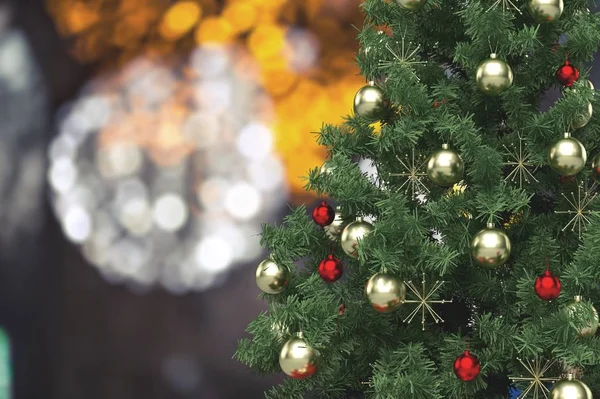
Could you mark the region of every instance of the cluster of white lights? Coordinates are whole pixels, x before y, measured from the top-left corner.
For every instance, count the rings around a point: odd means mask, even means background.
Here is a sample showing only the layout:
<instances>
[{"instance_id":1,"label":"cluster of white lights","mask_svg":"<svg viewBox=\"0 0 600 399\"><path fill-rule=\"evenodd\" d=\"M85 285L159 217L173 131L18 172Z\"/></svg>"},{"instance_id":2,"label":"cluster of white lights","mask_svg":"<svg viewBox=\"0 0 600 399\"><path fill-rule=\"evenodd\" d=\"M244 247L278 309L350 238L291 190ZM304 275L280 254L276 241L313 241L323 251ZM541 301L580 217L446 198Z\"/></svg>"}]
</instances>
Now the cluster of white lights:
<instances>
[{"instance_id":1,"label":"cluster of white lights","mask_svg":"<svg viewBox=\"0 0 600 399\"><path fill-rule=\"evenodd\" d=\"M263 120L271 103L247 75L236 69L237 57L244 57L243 50L207 47L197 49L187 61L176 65L149 59L139 59L114 75L93 80L84 89L79 98L59 113L58 133L49 149L50 166L48 177L53 193L53 206L67 239L82 246L83 254L110 282L127 282L138 288L160 283L174 294L205 289L215 284L225 272L237 264L254 260L262 253L259 243L260 223L277 211L287 196L282 165L273 151L273 138L268 121Z\"/></svg>"}]
</instances>

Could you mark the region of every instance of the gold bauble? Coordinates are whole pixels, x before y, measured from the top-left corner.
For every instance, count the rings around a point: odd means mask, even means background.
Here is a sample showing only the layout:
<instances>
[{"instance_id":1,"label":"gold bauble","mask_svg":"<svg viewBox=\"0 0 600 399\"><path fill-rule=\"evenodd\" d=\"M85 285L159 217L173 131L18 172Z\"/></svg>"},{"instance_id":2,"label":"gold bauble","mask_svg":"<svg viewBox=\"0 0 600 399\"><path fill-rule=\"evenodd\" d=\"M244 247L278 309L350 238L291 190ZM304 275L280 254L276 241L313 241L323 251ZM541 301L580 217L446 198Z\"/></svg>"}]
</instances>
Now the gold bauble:
<instances>
[{"instance_id":1,"label":"gold bauble","mask_svg":"<svg viewBox=\"0 0 600 399\"><path fill-rule=\"evenodd\" d=\"M373 229L373 225L365 221L361 218L358 218L356 221L352 222L345 227L342 232L341 239L341 246L345 253L355 258L358 258L358 253L357 249L359 241L369 234Z\"/></svg>"},{"instance_id":2,"label":"gold bauble","mask_svg":"<svg viewBox=\"0 0 600 399\"><path fill-rule=\"evenodd\" d=\"M563 11L564 7L563 0L530 0L528 4L529 9L534 19L539 23L550 22L556 21L561 15Z\"/></svg>"},{"instance_id":3,"label":"gold bauble","mask_svg":"<svg viewBox=\"0 0 600 399\"><path fill-rule=\"evenodd\" d=\"M477 264L481 266L489 269L498 267L504 264L509 258L511 251L511 243L509 238L502 230L494 228L493 224L489 223L487 227L478 232L473 239L471 245L472 255Z\"/></svg>"},{"instance_id":4,"label":"gold bauble","mask_svg":"<svg viewBox=\"0 0 600 399\"><path fill-rule=\"evenodd\" d=\"M558 381L554 384L550 393L552 399L594 399L591 391L587 385L581 381L574 378L573 374L567 374L567 377Z\"/></svg>"},{"instance_id":5,"label":"gold bauble","mask_svg":"<svg viewBox=\"0 0 600 399\"><path fill-rule=\"evenodd\" d=\"M386 113L386 106L383 92L379 87L370 84L363 87L356 93L354 100L354 113L360 116L370 122L375 122L383 118Z\"/></svg>"},{"instance_id":6,"label":"gold bauble","mask_svg":"<svg viewBox=\"0 0 600 399\"><path fill-rule=\"evenodd\" d=\"M551 168L557 173L562 176L573 176L580 172L584 167L587 160L587 154L585 148L580 141L570 136L570 133L565 133L563 138L557 141L550 149L548 153L548 162Z\"/></svg>"},{"instance_id":7,"label":"gold bauble","mask_svg":"<svg viewBox=\"0 0 600 399\"><path fill-rule=\"evenodd\" d=\"M289 272L287 268L279 266L271 258L267 258L260 263L257 267L255 275L256 284L262 291L268 294L277 294L282 292L287 286L289 277Z\"/></svg>"},{"instance_id":8,"label":"gold bauble","mask_svg":"<svg viewBox=\"0 0 600 399\"><path fill-rule=\"evenodd\" d=\"M408 10L416 10L420 8L424 5L426 4L427 0L396 0L397 4L404 8Z\"/></svg>"},{"instance_id":9,"label":"gold bauble","mask_svg":"<svg viewBox=\"0 0 600 399\"><path fill-rule=\"evenodd\" d=\"M365 288L365 293L371 305L377 312L386 313L394 311L402 304L405 299L406 293L406 286L400 279L388 274L379 273L374 275L369 279Z\"/></svg>"},{"instance_id":10,"label":"gold bauble","mask_svg":"<svg viewBox=\"0 0 600 399\"><path fill-rule=\"evenodd\" d=\"M584 127L591 119L593 115L593 107L591 103L588 103L584 110L580 113L579 112L576 116L575 122L573 124L573 129L576 129Z\"/></svg>"},{"instance_id":11,"label":"gold bauble","mask_svg":"<svg viewBox=\"0 0 600 399\"><path fill-rule=\"evenodd\" d=\"M580 327L577 331L578 335L583 337L595 335L598 329L599 325L599 316L597 310L593 306L586 304L583 300L582 296L576 295L573 301L568 304L565 309L569 318L576 319L582 318L587 319L591 311L593 318L592 322L588 326Z\"/></svg>"},{"instance_id":12,"label":"gold bauble","mask_svg":"<svg viewBox=\"0 0 600 399\"><path fill-rule=\"evenodd\" d=\"M333 241L337 240L342 232L344 225L343 227L344 222L343 217L341 211L341 207L337 206L335 210L335 217L333 222L329 225L323 227L324 230L328 238Z\"/></svg>"},{"instance_id":13,"label":"gold bauble","mask_svg":"<svg viewBox=\"0 0 600 399\"><path fill-rule=\"evenodd\" d=\"M592 177L594 181L599 182L600 180L600 153L597 153L592 160Z\"/></svg>"},{"instance_id":14,"label":"gold bauble","mask_svg":"<svg viewBox=\"0 0 600 399\"><path fill-rule=\"evenodd\" d=\"M457 152L449 148L448 144L443 144L442 149L432 154L427 163L427 175L431 181L438 185L446 187L451 186L462 180L464 173L464 164L462 159Z\"/></svg>"},{"instance_id":15,"label":"gold bauble","mask_svg":"<svg viewBox=\"0 0 600 399\"><path fill-rule=\"evenodd\" d=\"M484 93L491 96L495 96L500 94L512 85L513 79L513 73L511 67L505 62L497 58L496 54L492 53L489 58L481 63L477 69L476 74L476 82L479 89Z\"/></svg>"},{"instance_id":16,"label":"gold bauble","mask_svg":"<svg viewBox=\"0 0 600 399\"><path fill-rule=\"evenodd\" d=\"M586 79L587 80L583 80L585 81L583 82L586 87L592 90L595 90L595 88L593 84L590 80Z\"/></svg>"},{"instance_id":17,"label":"gold bauble","mask_svg":"<svg viewBox=\"0 0 600 399\"><path fill-rule=\"evenodd\" d=\"M289 339L283 346L280 352L279 361L280 366L283 372L292 378L299 379L310 377L316 370L319 357L318 353L302 338L301 333L297 336Z\"/></svg>"}]
</instances>

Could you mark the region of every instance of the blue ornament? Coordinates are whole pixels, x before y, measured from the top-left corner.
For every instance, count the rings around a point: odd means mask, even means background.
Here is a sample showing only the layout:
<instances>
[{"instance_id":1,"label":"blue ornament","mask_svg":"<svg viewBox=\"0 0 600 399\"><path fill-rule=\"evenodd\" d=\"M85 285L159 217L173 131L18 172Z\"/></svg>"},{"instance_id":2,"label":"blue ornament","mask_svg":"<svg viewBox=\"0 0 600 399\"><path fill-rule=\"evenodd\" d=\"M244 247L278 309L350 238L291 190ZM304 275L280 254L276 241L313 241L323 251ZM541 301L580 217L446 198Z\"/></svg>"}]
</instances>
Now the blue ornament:
<instances>
[{"instance_id":1,"label":"blue ornament","mask_svg":"<svg viewBox=\"0 0 600 399\"><path fill-rule=\"evenodd\" d=\"M520 399L523 392L522 390L512 386L510 386L509 389L509 394L508 399ZM551 384L544 384L548 389L550 391L553 385Z\"/></svg>"},{"instance_id":2,"label":"blue ornament","mask_svg":"<svg viewBox=\"0 0 600 399\"><path fill-rule=\"evenodd\" d=\"M522 390L520 390L514 387L509 387L509 398L507 399L518 399L521 394L522 394Z\"/></svg>"}]
</instances>

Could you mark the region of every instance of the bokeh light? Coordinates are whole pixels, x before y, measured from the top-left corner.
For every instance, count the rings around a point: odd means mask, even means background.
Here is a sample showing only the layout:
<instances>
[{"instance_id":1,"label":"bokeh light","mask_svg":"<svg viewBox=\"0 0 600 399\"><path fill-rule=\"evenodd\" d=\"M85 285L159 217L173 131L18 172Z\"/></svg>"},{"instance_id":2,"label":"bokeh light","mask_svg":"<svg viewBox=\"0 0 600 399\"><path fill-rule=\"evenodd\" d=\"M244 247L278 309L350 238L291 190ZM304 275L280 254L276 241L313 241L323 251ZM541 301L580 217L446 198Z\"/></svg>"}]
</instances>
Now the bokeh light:
<instances>
[{"instance_id":1,"label":"bokeh light","mask_svg":"<svg viewBox=\"0 0 600 399\"><path fill-rule=\"evenodd\" d=\"M190 31L198 22L201 16L202 8L196 1L181 1L176 3L175 3L164 13L159 26L159 30L162 37L167 40L176 40L178 39Z\"/></svg>"},{"instance_id":2,"label":"bokeh light","mask_svg":"<svg viewBox=\"0 0 600 399\"><path fill-rule=\"evenodd\" d=\"M323 123L341 123L343 117L350 114L354 95L364 82L354 61L357 47L355 26L361 27L363 19L358 6L361 0L310 0L302 1L280 0L121 0L116 3L112 0L46 0L47 8L60 33L74 43L72 53L81 62L99 62L105 70L127 65L134 59L151 55L180 57L194 51L192 65L203 65L207 87L201 87L195 100L203 104L203 111L192 117L187 115L181 136L168 133L175 127L181 129L180 122L164 127L153 139L162 141L161 150L155 150L151 156L164 164L175 161L189 149L181 139L192 141L196 145L210 146L220 128L208 113L231 106L236 89L214 78L223 66L223 60L215 56L205 57L193 49L197 46L205 48L236 44L248 50L232 67L241 79L251 81L269 94L274 107L261 107L262 118L272 122L273 140L270 144L282 159L283 169L277 168L275 173L283 173L296 203L314 198L304 191L303 177L308 169L322 164L327 154L315 141L312 133L318 131ZM158 69L139 84L149 98L138 96L136 101L142 102L174 95L163 81L170 78ZM132 129L145 129L154 123L140 115L134 125L103 133L110 136L121 135ZM132 157L130 168L136 167L134 149L126 146L108 157ZM260 173L254 168L255 184L259 184ZM164 109L165 113L177 112L177 109Z\"/></svg>"},{"instance_id":3,"label":"bokeh light","mask_svg":"<svg viewBox=\"0 0 600 399\"><path fill-rule=\"evenodd\" d=\"M239 75L234 66L248 55L242 47L217 47L213 46L198 47L185 61L171 62L149 57L141 58L115 73L97 78L85 86L78 98L58 113L58 133L49 148L50 165L48 179L53 191L53 206L67 239L82 246L83 255L111 282L124 282L139 288L159 283L174 293L205 289L219 282L227 271L239 263L252 260L261 254L259 242L260 223L278 210L287 196L282 162L274 152L272 121L262 116L272 114L270 98L255 82Z\"/></svg>"}]
</instances>

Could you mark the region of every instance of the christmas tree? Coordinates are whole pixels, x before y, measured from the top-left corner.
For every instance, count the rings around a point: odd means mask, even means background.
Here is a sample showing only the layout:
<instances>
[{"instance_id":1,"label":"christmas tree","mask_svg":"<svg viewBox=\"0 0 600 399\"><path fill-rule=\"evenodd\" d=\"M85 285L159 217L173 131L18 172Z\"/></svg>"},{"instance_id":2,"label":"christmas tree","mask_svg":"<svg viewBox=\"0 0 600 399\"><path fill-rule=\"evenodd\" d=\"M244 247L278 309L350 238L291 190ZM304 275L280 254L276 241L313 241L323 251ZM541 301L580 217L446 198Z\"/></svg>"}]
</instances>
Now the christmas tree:
<instances>
[{"instance_id":1,"label":"christmas tree","mask_svg":"<svg viewBox=\"0 0 600 399\"><path fill-rule=\"evenodd\" d=\"M256 281L270 307L247 327L251 338L241 340L235 357L259 373L287 373L284 383L267 392L265 397L287 399L315 396L326 398L508 398L510 394L522 398L585 399L600 395L600 340L596 334L599 317L592 303L600 304L600 201L596 200L600 170L600 124L592 109L599 103L586 67L600 44L600 15L589 12L587 0L495 0L367 0L362 4L366 21L358 36L361 47L356 59L368 84L355 95L354 112L342 126L323 126L317 139L331 154L325 165L309 172L306 187L325 199L310 212L303 206L293 209L280 226L264 225L261 242L271 255L257 267ZM546 110L539 107L545 92L554 87L561 88L561 97ZM377 175L362 172L356 161L363 159L372 162Z\"/></svg>"}]
</instances>

